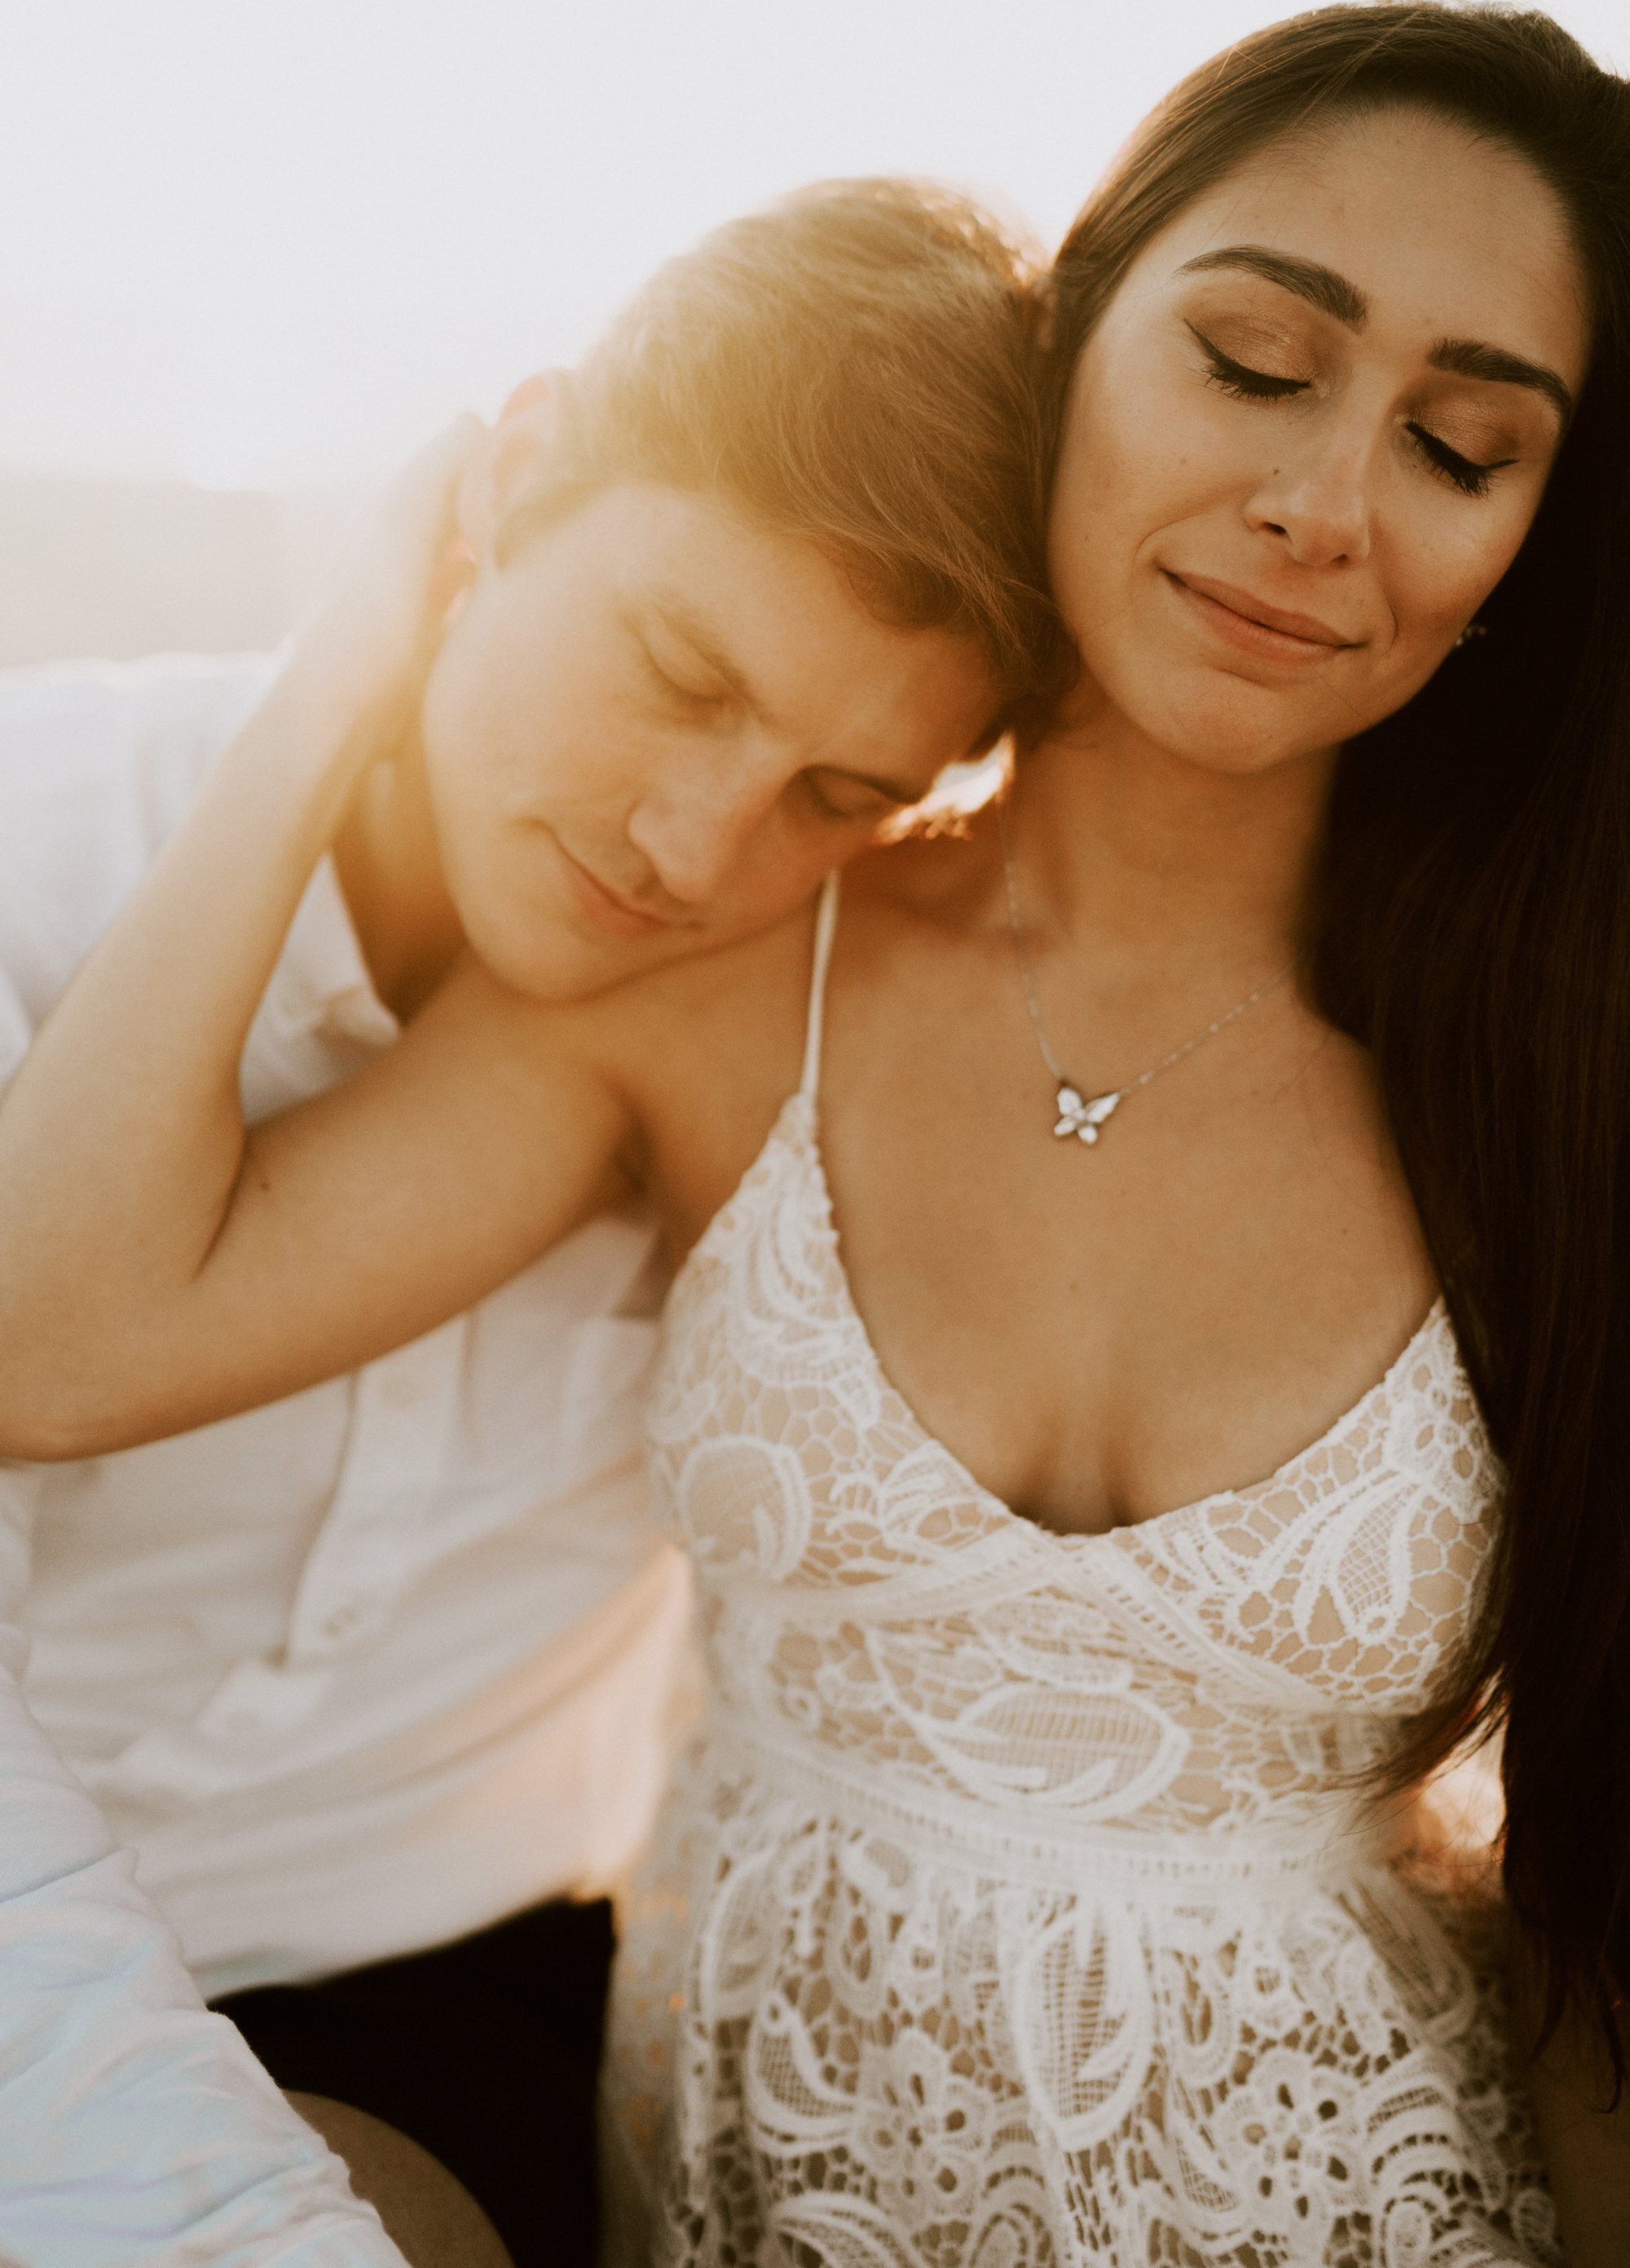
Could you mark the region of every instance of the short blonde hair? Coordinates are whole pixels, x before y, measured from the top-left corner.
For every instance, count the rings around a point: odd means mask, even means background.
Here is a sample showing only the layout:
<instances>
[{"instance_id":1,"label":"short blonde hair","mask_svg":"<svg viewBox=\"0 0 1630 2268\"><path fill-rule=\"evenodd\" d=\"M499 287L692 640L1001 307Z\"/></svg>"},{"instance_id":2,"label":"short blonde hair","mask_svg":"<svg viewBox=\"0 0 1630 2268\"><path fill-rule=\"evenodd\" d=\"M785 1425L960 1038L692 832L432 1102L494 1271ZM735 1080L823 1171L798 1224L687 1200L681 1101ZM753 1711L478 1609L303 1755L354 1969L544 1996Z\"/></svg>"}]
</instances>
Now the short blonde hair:
<instances>
[{"instance_id":1,"label":"short blonde hair","mask_svg":"<svg viewBox=\"0 0 1630 2268\"><path fill-rule=\"evenodd\" d=\"M1062 638L1047 587L1045 542L1045 457L1035 320L1039 257L968 200L923 183L876 180L820 184L717 230L659 269L571 373L564 390L560 437L538 482L517 499L500 533L500 560L585 495L616 482L638 480L724 497L759 525L814 542L844 571L863 605L885 622L968 635L985 652L999 696L991 736L1041 711L1059 669Z\"/></svg>"}]
</instances>

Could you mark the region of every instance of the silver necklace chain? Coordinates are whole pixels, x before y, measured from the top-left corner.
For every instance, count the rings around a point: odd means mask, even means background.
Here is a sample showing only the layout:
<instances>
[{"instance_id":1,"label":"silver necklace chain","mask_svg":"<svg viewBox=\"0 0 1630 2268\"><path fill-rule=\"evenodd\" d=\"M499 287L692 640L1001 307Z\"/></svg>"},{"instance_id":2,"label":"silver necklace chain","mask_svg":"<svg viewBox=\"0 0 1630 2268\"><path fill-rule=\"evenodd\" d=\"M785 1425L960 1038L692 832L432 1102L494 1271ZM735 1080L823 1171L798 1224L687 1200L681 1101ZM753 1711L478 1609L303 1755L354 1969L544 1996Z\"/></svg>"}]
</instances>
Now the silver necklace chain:
<instances>
[{"instance_id":1,"label":"silver necklace chain","mask_svg":"<svg viewBox=\"0 0 1630 2268\"><path fill-rule=\"evenodd\" d=\"M1293 959L1234 1006L1118 1089L1089 1098L1061 1069L1049 1043L1036 993L1019 916L1017 885L1005 804L997 803L997 818L1003 862L1009 917L1024 997L1044 1064L1056 1085L1057 1121L1053 1129L1055 1138L1075 1138L1089 1147L1097 1144L1105 1123L1121 1103L1261 1002L1287 979L1296 964Z\"/></svg>"}]
</instances>

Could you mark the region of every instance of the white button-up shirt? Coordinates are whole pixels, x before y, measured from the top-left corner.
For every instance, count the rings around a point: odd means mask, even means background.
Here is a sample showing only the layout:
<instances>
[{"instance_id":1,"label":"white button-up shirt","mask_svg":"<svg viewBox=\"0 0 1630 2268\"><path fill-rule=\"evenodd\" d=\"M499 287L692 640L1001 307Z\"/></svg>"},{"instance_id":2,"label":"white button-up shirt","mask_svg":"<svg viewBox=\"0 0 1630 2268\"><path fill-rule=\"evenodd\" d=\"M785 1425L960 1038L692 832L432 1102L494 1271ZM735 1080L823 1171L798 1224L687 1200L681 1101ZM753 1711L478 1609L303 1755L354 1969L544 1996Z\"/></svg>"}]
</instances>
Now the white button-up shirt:
<instances>
[{"instance_id":1,"label":"white button-up shirt","mask_svg":"<svg viewBox=\"0 0 1630 2268\"><path fill-rule=\"evenodd\" d=\"M175 1926L205 1992L312 1977L454 1938L551 1895L593 1892L621 1871L644 1833L665 1766L670 1697L688 1624L684 1569L648 1527L641 1442L642 1393L655 1336L652 1232L633 1214L600 1218L471 1311L353 1375L177 1439L96 1460L0 1475L12 1525L33 1535L26 1693L43 1728L136 1859L137 1879ZM150 860L264 681L264 665L168 665L92 673L24 673L0 682L0 1079ZM242 1082L252 1117L322 1089L392 1042L397 1027L374 993L332 870L324 865L308 891L247 1045Z\"/></svg>"},{"instance_id":2,"label":"white button-up shirt","mask_svg":"<svg viewBox=\"0 0 1630 2268\"><path fill-rule=\"evenodd\" d=\"M26 1539L16 1517L0 1518L0 2259L7 2268L407 2268L371 2209L354 2198L343 2168L288 2106L230 2022L203 2008L173 1935L133 1881L129 1855L114 1850L104 1822L26 1713L14 1675L23 1646L12 1619L25 1573ZM15 1516L15 1492L0 1507Z\"/></svg>"}]
</instances>

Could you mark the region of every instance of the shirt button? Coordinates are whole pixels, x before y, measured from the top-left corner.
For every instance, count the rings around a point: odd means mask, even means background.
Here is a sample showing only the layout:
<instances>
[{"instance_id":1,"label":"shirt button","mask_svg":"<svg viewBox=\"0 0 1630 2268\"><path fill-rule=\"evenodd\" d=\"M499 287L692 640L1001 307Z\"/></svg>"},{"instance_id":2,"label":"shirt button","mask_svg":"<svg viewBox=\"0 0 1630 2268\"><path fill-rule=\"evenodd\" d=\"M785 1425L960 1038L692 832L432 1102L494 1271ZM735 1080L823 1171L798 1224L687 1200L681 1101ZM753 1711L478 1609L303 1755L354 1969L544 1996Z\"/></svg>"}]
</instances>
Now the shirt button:
<instances>
[{"instance_id":1,"label":"shirt button","mask_svg":"<svg viewBox=\"0 0 1630 2268\"><path fill-rule=\"evenodd\" d=\"M421 1389L414 1379L405 1374L396 1374L387 1378L383 1389L385 1400L394 1409L404 1410L413 1406L421 1398Z\"/></svg>"},{"instance_id":2,"label":"shirt button","mask_svg":"<svg viewBox=\"0 0 1630 2268\"><path fill-rule=\"evenodd\" d=\"M324 1618L321 1624L323 1634L332 1638L341 1638L356 1626L361 1617L361 1609L356 1603L347 1603L332 1609Z\"/></svg>"}]
</instances>

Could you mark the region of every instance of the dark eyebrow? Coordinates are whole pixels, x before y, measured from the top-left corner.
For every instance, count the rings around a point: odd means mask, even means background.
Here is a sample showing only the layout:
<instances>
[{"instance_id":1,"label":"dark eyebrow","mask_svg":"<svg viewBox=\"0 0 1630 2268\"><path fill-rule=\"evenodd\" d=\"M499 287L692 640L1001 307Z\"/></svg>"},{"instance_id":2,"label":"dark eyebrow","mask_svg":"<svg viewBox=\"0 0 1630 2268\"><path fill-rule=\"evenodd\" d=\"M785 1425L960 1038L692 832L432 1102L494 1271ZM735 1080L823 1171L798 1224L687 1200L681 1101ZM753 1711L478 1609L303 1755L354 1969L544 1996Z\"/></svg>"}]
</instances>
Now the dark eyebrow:
<instances>
[{"instance_id":1,"label":"dark eyebrow","mask_svg":"<svg viewBox=\"0 0 1630 2268\"><path fill-rule=\"evenodd\" d=\"M1327 267L1264 247L1243 244L1205 254L1186 263L1180 273L1230 268L1254 274L1292 291L1355 331L1363 328L1369 309L1369 298L1350 281ZM1552 403L1565 425L1571 420L1575 405L1569 387L1555 371L1483 342L1446 338L1435 343L1428 358L1434 367L1476 379L1524 387L1541 394Z\"/></svg>"},{"instance_id":2,"label":"dark eyebrow","mask_svg":"<svg viewBox=\"0 0 1630 2268\"><path fill-rule=\"evenodd\" d=\"M1543 394L1554 407L1565 427L1570 420L1575 406L1571 392L1559 374L1549 367L1535 364L1506 350L1474 340L1444 339L1435 344L1428 358L1434 367L1477 379L1524 387Z\"/></svg>"},{"instance_id":3,"label":"dark eyebrow","mask_svg":"<svg viewBox=\"0 0 1630 2268\"><path fill-rule=\"evenodd\" d=\"M1238 245L1204 254L1186 263L1179 273L1229 269L1252 273L1293 292L1355 331L1363 328L1370 303L1358 287L1335 271L1321 264L1261 246Z\"/></svg>"},{"instance_id":4,"label":"dark eyebrow","mask_svg":"<svg viewBox=\"0 0 1630 2268\"><path fill-rule=\"evenodd\" d=\"M766 722L772 721L768 707L739 666L721 648L710 630L684 598L673 593L657 593L651 594L650 605L666 625L690 644L701 660L718 675L746 708ZM814 768L839 772L905 809L921 801L924 792L914 785L863 772L836 762Z\"/></svg>"}]
</instances>

